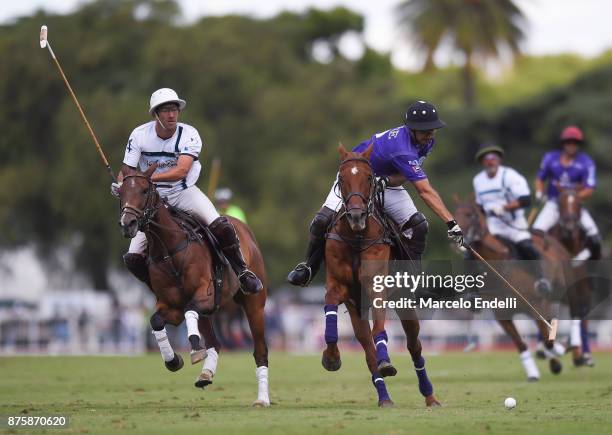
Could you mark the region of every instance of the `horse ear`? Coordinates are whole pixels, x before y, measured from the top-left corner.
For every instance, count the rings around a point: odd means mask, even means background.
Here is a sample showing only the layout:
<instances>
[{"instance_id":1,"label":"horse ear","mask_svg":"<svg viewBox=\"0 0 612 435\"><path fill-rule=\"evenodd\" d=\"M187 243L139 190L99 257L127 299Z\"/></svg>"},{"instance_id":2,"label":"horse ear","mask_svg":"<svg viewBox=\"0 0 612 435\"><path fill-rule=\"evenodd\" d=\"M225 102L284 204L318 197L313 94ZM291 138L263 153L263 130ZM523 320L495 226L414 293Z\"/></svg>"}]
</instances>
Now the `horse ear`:
<instances>
[{"instance_id":1,"label":"horse ear","mask_svg":"<svg viewBox=\"0 0 612 435\"><path fill-rule=\"evenodd\" d=\"M368 160L370 160L370 157L373 151L373 142L371 142L368 147L362 154L362 156L366 158Z\"/></svg>"},{"instance_id":2,"label":"horse ear","mask_svg":"<svg viewBox=\"0 0 612 435\"><path fill-rule=\"evenodd\" d=\"M459 196L455 191L452 195L452 199L455 205L459 204L460 200L460 198Z\"/></svg>"},{"instance_id":3,"label":"horse ear","mask_svg":"<svg viewBox=\"0 0 612 435\"><path fill-rule=\"evenodd\" d=\"M145 172L143 174L145 175L147 179L150 179L153 173L157 168L157 163L152 164L154 165L149 166Z\"/></svg>"},{"instance_id":4,"label":"horse ear","mask_svg":"<svg viewBox=\"0 0 612 435\"><path fill-rule=\"evenodd\" d=\"M342 143L343 142L339 142L338 150L340 155L341 160L344 160L346 157L348 153L348 151L347 151Z\"/></svg>"}]
</instances>

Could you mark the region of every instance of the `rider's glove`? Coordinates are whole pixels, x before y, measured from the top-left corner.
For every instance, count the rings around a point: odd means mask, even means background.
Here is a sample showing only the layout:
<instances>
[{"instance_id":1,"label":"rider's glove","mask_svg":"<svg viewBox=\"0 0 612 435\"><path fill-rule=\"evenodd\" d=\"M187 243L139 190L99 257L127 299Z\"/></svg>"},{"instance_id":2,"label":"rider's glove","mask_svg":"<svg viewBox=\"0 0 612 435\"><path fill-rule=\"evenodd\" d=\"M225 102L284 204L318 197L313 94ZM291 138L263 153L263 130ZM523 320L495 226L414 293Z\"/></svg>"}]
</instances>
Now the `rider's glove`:
<instances>
[{"instance_id":1,"label":"rider's glove","mask_svg":"<svg viewBox=\"0 0 612 435\"><path fill-rule=\"evenodd\" d=\"M537 201L541 203L547 200L545 193L541 191L536 191L535 195L536 201Z\"/></svg>"},{"instance_id":2,"label":"rider's glove","mask_svg":"<svg viewBox=\"0 0 612 435\"><path fill-rule=\"evenodd\" d=\"M492 215L495 216L499 216L497 217L503 216L506 212L506 210L503 205L498 204L494 204L487 207L487 212Z\"/></svg>"},{"instance_id":3,"label":"rider's glove","mask_svg":"<svg viewBox=\"0 0 612 435\"><path fill-rule=\"evenodd\" d=\"M449 238L459 247L463 246L464 242L463 237L463 233L461 229L455 220L451 220L446 223L448 228L448 232L447 233Z\"/></svg>"},{"instance_id":4,"label":"rider's glove","mask_svg":"<svg viewBox=\"0 0 612 435\"><path fill-rule=\"evenodd\" d=\"M121 186L122 183L118 182L113 182L111 185L111 193L113 196L118 198L120 195L119 190Z\"/></svg>"}]
</instances>

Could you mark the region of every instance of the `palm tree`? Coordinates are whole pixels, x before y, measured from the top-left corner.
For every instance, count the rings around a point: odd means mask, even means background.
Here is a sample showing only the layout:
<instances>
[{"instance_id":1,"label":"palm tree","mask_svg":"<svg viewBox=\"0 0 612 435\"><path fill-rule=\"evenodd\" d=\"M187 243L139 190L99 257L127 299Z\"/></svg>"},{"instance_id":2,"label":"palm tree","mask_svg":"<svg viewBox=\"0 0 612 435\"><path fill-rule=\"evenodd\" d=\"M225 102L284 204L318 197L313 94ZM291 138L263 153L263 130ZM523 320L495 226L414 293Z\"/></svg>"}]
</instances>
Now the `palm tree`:
<instances>
[{"instance_id":1,"label":"palm tree","mask_svg":"<svg viewBox=\"0 0 612 435\"><path fill-rule=\"evenodd\" d=\"M519 43L524 39L523 27L525 23L525 17L513 0L404 0L397 8L400 18L400 24L405 27L416 41L417 48L426 55L425 70L434 69L433 57L438 48L448 40L453 49L463 54L465 61L463 67L464 101L469 106L473 106L476 100L474 80L474 67L476 61L499 57L501 50L508 49L513 56L520 53Z\"/></svg>"}]
</instances>

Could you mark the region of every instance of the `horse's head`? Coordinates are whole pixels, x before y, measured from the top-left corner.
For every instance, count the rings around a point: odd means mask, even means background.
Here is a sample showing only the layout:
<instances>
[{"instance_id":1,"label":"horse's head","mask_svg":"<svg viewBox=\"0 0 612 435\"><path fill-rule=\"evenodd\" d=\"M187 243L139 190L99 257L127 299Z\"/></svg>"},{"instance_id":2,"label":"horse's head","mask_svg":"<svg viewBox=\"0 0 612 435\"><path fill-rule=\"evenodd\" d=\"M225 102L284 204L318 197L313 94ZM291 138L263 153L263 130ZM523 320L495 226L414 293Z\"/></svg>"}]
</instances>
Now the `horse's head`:
<instances>
[{"instance_id":1,"label":"horse's head","mask_svg":"<svg viewBox=\"0 0 612 435\"><path fill-rule=\"evenodd\" d=\"M562 230L572 233L578 229L581 215L581 201L576 189L572 188L559 188L560 192L558 203L559 209L559 223Z\"/></svg>"},{"instance_id":2,"label":"horse's head","mask_svg":"<svg viewBox=\"0 0 612 435\"><path fill-rule=\"evenodd\" d=\"M343 145L339 145L339 150L341 163L339 168L338 183L343 204L346 211L346 216L351 230L358 232L363 231L366 227L367 219L371 211L375 189L374 178L372 168L369 160L373 149L373 144L372 144L362 153L348 152Z\"/></svg>"},{"instance_id":3,"label":"horse's head","mask_svg":"<svg viewBox=\"0 0 612 435\"><path fill-rule=\"evenodd\" d=\"M458 224L463 230L465 243L469 245L470 243L481 241L488 231L484 214L481 211L478 205L473 198L463 201L459 197L456 193L453 197L456 207L455 211L453 215Z\"/></svg>"},{"instance_id":4,"label":"horse's head","mask_svg":"<svg viewBox=\"0 0 612 435\"><path fill-rule=\"evenodd\" d=\"M127 238L134 238L138 230L143 230L147 222L152 216L151 214L154 209L155 204L158 197L154 184L151 180L151 176L157 167L157 164L151 166L143 173L136 171L125 176L119 190L121 211L119 224L122 230L123 236Z\"/></svg>"}]
</instances>

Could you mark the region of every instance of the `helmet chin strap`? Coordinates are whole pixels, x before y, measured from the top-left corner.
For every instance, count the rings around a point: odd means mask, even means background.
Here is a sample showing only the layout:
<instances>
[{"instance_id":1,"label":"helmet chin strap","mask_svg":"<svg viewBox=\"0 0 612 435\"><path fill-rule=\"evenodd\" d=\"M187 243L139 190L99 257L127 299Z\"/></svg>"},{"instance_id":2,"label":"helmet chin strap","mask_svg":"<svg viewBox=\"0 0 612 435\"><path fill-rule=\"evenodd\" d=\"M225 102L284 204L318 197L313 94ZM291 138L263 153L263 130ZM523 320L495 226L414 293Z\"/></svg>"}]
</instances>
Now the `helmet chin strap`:
<instances>
[{"instance_id":1,"label":"helmet chin strap","mask_svg":"<svg viewBox=\"0 0 612 435\"><path fill-rule=\"evenodd\" d=\"M163 130L167 131L168 129L163 123L158 116L157 111L155 111L155 117L159 124L161 126Z\"/></svg>"}]
</instances>

